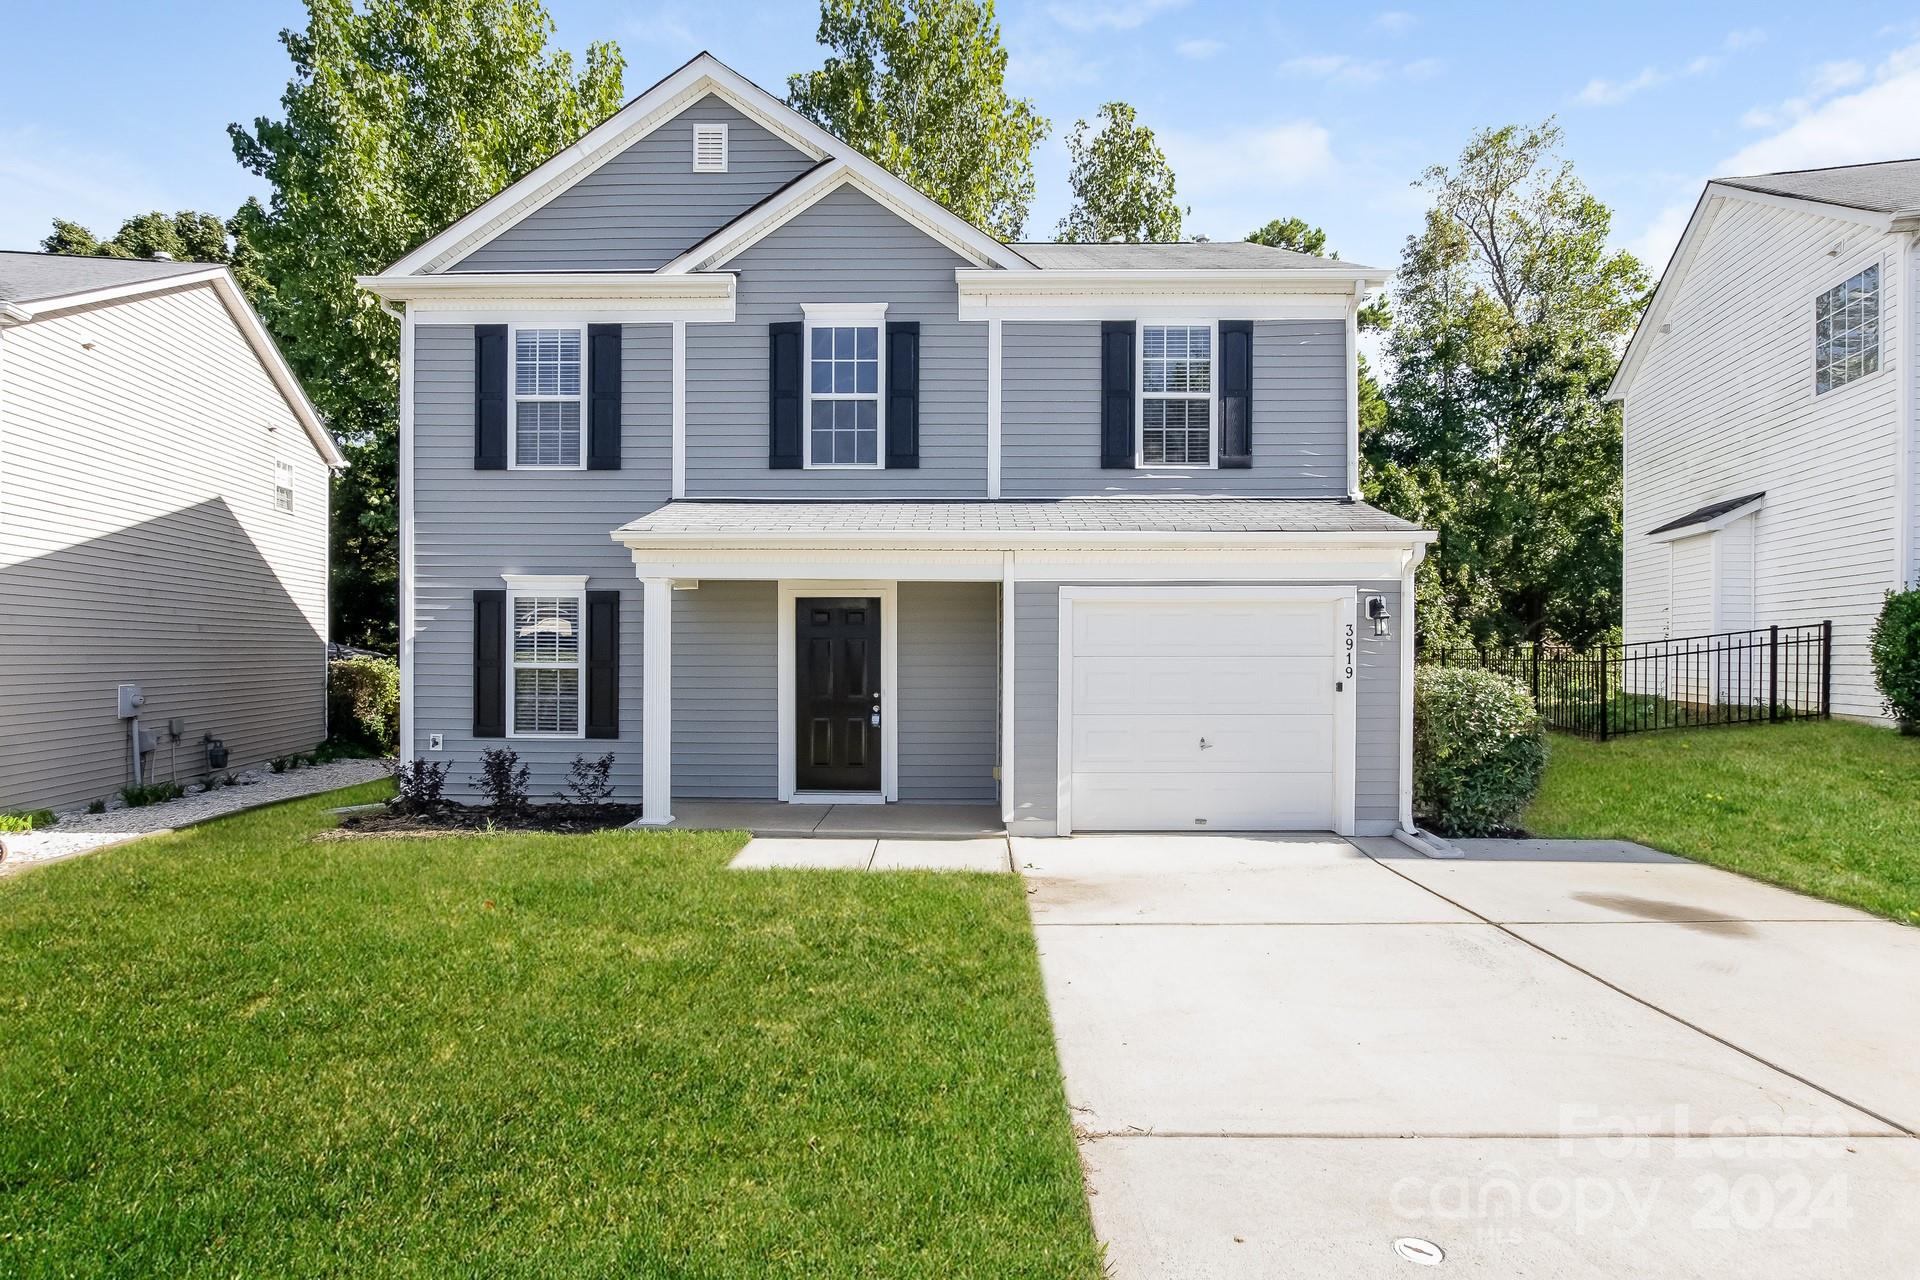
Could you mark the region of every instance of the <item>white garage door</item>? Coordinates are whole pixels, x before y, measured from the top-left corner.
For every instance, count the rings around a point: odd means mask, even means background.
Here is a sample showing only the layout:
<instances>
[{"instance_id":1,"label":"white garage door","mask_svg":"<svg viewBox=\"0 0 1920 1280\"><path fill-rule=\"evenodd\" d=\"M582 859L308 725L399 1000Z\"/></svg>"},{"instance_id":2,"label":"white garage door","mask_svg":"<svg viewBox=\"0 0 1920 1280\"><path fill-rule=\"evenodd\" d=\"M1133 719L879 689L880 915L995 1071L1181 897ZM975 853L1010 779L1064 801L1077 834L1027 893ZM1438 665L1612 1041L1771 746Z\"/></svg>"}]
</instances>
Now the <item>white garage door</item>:
<instances>
[{"instance_id":1,"label":"white garage door","mask_svg":"<svg viewBox=\"0 0 1920 1280\"><path fill-rule=\"evenodd\" d=\"M1074 830L1327 830L1335 826L1336 605L1330 601L1174 599L1075 602L1071 608L1070 821Z\"/></svg>"}]
</instances>

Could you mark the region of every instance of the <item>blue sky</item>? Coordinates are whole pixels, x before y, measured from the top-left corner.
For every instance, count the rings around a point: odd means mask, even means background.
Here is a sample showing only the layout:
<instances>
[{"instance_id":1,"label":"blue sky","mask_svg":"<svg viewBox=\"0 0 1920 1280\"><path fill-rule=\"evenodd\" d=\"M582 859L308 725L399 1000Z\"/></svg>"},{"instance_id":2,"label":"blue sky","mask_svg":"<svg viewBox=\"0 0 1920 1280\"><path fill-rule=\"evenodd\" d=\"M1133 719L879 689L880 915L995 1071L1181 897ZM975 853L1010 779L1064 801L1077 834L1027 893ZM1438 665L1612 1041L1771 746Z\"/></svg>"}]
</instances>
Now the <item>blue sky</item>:
<instances>
[{"instance_id":1,"label":"blue sky","mask_svg":"<svg viewBox=\"0 0 1920 1280\"><path fill-rule=\"evenodd\" d=\"M1343 257L1392 267L1424 205L1412 183L1426 164L1451 160L1475 126L1557 117L1567 133L1566 153L1590 187L1616 210L1615 241L1663 264L1705 177L1920 154L1920 27L1909 4L1850 3L1844 22L1827 5L1623 3L1341 7L1170 0L1007 0L1000 10L1014 91L1032 98L1055 127L1038 155L1039 189L1027 236L1046 239L1067 205L1065 132L1109 98L1130 100L1160 135L1177 172L1189 233L1236 239L1274 215L1299 215L1324 226ZM257 187L232 160L223 125L274 110L290 69L275 33L303 19L300 5L282 0L36 4L7 0L7 50L0 54L0 248L32 248L58 214L108 234L130 212L191 207L227 213ZM817 64L814 4L549 0L561 44L576 50L595 37L616 39L628 57L627 89L637 91L704 47L776 92L788 73Z\"/></svg>"}]
</instances>

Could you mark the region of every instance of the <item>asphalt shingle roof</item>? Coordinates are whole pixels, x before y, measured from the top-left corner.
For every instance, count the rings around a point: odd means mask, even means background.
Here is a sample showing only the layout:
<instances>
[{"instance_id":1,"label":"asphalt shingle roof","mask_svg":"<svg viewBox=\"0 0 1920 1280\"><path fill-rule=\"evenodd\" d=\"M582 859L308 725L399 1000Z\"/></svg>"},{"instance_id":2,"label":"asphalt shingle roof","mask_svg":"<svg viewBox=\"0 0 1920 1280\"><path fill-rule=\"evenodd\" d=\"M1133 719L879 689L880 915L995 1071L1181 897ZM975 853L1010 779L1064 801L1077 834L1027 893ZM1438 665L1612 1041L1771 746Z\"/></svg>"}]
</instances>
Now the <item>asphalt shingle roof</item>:
<instances>
[{"instance_id":1,"label":"asphalt shingle roof","mask_svg":"<svg viewBox=\"0 0 1920 1280\"><path fill-rule=\"evenodd\" d=\"M1752 191L1789 196L1869 211L1891 213L1920 208L1920 158L1714 179L1719 184Z\"/></svg>"},{"instance_id":2,"label":"asphalt shingle roof","mask_svg":"<svg viewBox=\"0 0 1920 1280\"><path fill-rule=\"evenodd\" d=\"M1338 500L1178 498L1159 497L1136 499L767 502L763 501L685 500L672 502L622 527L623 535L865 535L895 533L1081 533L1128 532L1221 533L1416 532L1417 526L1365 504Z\"/></svg>"},{"instance_id":3,"label":"asphalt shingle roof","mask_svg":"<svg viewBox=\"0 0 1920 1280\"><path fill-rule=\"evenodd\" d=\"M1686 514L1648 531L1649 536L1709 522L1720 516L1765 497L1765 490L1741 496L1721 500L1700 507Z\"/></svg>"},{"instance_id":4,"label":"asphalt shingle roof","mask_svg":"<svg viewBox=\"0 0 1920 1280\"><path fill-rule=\"evenodd\" d=\"M115 286L207 270L207 263L141 260L17 251L0 251L0 302L26 303Z\"/></svg>"},{"instance_id":5,"label":"asphalt shingle roof","mask_svg":"<svg viewBox=\"0 0 1920 1280\"><path fill-rule=\"evenodd\" d=\"M1016 243L1010 246L1042 270L1161 269L1194 270L1280 270L1334 267L1370 270L1358 264L1247 242L1213 242L1145 243Z\"/></svg>"}]
</instances>

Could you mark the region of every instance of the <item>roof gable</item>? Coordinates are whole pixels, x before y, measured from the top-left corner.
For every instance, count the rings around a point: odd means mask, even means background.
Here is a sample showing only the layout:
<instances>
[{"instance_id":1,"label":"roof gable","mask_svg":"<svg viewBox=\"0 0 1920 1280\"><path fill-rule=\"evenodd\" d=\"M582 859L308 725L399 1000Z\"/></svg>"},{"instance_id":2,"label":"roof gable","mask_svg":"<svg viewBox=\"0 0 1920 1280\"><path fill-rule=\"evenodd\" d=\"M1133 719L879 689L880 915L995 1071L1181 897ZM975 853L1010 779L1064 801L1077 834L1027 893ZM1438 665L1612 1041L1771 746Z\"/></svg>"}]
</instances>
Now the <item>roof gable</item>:
<instances>
[{"instance_id":1,"label":"roof gable","mask_svg":"<svg viewBox=\"0 0 1920 1280\"><path fill-rule=\"evenodd\" d=\"M986 265L1031 269L1020 255L878 165L707 53L702 53L625 105L609 119L389 267L382 275L406 275L444 272L554 200L699 101L710 96L719 99L810 160L836 160L869 185L888 191L893 199L943 226L951 237L970 246L969 256Z\"/></svg>"}]
</instances>

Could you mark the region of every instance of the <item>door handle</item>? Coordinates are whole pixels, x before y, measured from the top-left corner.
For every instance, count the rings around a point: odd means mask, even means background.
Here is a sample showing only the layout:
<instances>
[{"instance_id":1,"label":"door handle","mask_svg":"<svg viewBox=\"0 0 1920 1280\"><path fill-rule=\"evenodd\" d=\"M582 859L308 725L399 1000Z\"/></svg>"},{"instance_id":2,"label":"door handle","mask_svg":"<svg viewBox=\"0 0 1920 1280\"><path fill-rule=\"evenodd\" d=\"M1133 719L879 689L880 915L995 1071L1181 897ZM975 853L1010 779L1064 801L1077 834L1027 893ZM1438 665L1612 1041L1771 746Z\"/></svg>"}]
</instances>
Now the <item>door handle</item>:
<instances>
[{"instance_id":1,"label":"door handle","mask_svg":"<svg viewBox=\"0 0 1920 1280\"><path fill-rule=\"evenodd\" d=\"M871 726L879 726L881 722L880 715L880 706L876 704L871 708L870 721Z\"/></svg>"}]
</instances>

